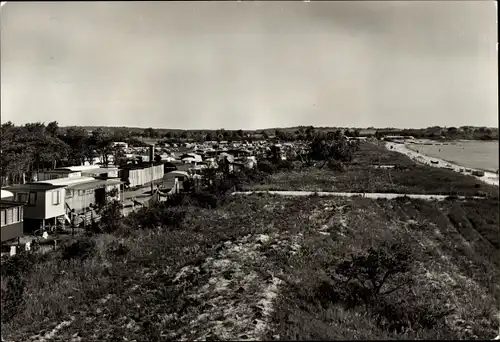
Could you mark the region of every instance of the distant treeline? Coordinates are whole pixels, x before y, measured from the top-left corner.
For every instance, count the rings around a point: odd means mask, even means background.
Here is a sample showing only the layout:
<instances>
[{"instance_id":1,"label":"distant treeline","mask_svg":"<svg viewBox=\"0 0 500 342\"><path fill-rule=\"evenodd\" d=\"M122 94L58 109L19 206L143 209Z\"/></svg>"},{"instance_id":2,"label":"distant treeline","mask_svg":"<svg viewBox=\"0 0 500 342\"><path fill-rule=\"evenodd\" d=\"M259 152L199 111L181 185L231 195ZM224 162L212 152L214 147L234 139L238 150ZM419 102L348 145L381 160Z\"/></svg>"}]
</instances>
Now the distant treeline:
<instances>
[{"instance_id":1,"label":"distant treeline","mask_svg":"<svg viewBox=\"0 0 500 342\"><path fill-rule=\"evenodd\" d=\"M309 139L318 132L334 132L340 130L347 136L375 137L379 138L388 135L393 135L412 136L416 138L441 139L497 140L498 140L498 128L465 126L457 127L441 127L437 126L419 129L373 128L348 129L335 127L327 127L299 126L298 127L276 128L258 130L227 130L223 129L213 130L191 130L169 129L139 128L115 127L80 127L90 132L96 129L100 129L119 138L123 136L122 140L130 139L130 137L157 139L164 139L167 141L191 141L198 142L220 140L232 141L237 140L271 139L286 140L304 140ZM63 130L68 128L60 128Z\"/></svg>"}]
</instances>

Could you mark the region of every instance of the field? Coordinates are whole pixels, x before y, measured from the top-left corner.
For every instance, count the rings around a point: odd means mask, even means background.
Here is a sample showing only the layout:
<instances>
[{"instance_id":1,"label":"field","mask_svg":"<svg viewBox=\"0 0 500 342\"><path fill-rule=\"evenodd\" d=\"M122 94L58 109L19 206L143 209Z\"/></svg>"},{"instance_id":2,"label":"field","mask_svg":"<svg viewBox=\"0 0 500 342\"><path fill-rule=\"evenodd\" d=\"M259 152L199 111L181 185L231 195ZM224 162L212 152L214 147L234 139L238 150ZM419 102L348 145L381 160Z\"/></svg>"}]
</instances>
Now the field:
<instances>
[{"instance_id":1,"label":"field","mask_svg":"<svg viewBox=\"0 0 500 342\"><path fill-rule=\"evenodd\" d=\"M19 257L2 267L2 336L11 340L27 340L35 335L53 334L58 339L70 341L116 341L120 340L157 341L168 339L246 339L457 338L493 338L499 323L495 316L498 311L500 289L495 281L499 274L498 200L426 202L412 200L324 199L313 197L296 199L254 195L249 197L234 197L216 209L204 209L193 206L152 208L126 219L117 232L84 238L47 256ZM412 252L406 278L411 280L410 284L382 298L375 304L369 301L348 306L337 292L346 287L334 275L335 265L353 255L363 255L370 246L378 250L384 241L396 241ZM386 283L393 288L401 281L397 277ZM399 316L389 316L392 307Z\"/></svg>"},{"instance_id":2,"label":"field","mask_svg":"<svg viewBox=\"0 0 500 342\"><path fill-rule=\"evenodd\" d=\"M245 190L291 190L314 191L365 192L433 194L472 196L486 194L496 197L498 196L498 187L484 184L472 176L461 175L450 170L434 168L417 164L409 158L397 152L387 151L383 146L370 143L362 143L356 157L348 167L346 172L341 172L330 170L326 167L322 168L312 167L301 169L297 167L292 171L284 171L273 174L267 182L246 187ZM381 169L373 168L372 165L396 165L394 169Z\"/></svg>"},{"instance_id":3,"label":"field","mask_svg":"<svg viewBox=\"0 0 500 342\"><path fill-rule=\"evenodd\" d=\"M407 147L428 156L442 159L450 162L470 168L475 168L487 171L496 172L499 167L499 159L498 157L499 145L498 141L457 141L452 145L449 141L447 145L421 145L409 144Z\"/></svg>"}]
</instances>

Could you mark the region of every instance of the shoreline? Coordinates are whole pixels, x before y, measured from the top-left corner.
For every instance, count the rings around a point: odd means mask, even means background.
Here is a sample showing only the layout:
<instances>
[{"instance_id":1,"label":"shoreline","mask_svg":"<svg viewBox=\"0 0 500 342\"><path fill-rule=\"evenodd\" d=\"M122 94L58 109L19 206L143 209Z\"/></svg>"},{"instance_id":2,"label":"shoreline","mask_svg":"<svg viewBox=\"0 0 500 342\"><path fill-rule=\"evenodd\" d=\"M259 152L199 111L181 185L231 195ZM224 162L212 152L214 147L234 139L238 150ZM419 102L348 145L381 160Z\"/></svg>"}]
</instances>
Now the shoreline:
<instances>
[{"instance_id":1,"label":"shoreline","mask_svg":"<svg viewBox=\"0 0 500 342\"><path fill-rule=\"evenodd\" d=\"M429 166L441 168L446 168L449 164L454 171L466 175L471 176L485 183L490 185L499 186L499 176L494 172L483 170L479 168L466 167L452 162L447 161L440 158L431 157L415 151L406 146L406 144L402 144L387 142L385 145L386 149L397 152L401 153L409 157L416 162ZM475 176L469 173L460 172L460 169L480 170L484 172L484 176ZM438 161L438 164L432 164L431 161L432 160Z\"/></svg>"},{"instance_id":2,"label":"shoreline","mask_svg":"<svg viewBox=\"0 0 500 342\"><path fill-rule=\"evenodd\" d=\"M408 144L404 143L405 147L412 152L416 154L419 154L425 156L429 158L433 158L437 160L441 160L458 167L463 168L476 170L480 170L482 171L491 173L496 174L496 170L489 169L478 167L469 167L461 165L455 161L445 159L438 157L429 156L417 151L413 148L409 146L407 146L411 144L416 145L412 143Z\"/></svg>"}]
</instances>

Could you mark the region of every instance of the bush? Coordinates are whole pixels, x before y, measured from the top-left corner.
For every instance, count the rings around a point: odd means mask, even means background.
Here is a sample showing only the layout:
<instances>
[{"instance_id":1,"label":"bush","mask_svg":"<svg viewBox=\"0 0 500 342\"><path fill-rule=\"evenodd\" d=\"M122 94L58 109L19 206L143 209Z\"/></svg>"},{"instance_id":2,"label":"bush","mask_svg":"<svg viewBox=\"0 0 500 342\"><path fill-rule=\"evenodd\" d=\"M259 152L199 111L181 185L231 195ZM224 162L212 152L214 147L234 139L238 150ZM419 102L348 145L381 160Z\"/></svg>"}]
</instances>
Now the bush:
<instances>
[{"instance_id":1,"label":"bush","mask_svg":"<svg viewBox=\"0 0 500 342\"><path fill-rule=\"evenodd\" d=\"M96 251L96 244L94 240L90 239L80 239L64 247L62 251L62 260L78 260L83 261L95 255Z\"/></svg>"},{"instance_id":2,"label":"bush","mask_svg":"<svg viewBox=\"0 0 500 342\"><path fill-rule=\"evenodd\" d=\"M136 227L140 229L146 229L155 228L161 225L176 228L180 227L186 215L186 209L180 206L168 206L167 204L159 203L149 207L145 207L132 214L127 217L128 225L126 226ZM185 197L177 197L178 201L188 202Z\"/></svg>"},{"instance_id":3,"label":"bush","mask_svg":"<svg viewBox=\"0 0 500 342\"><path fill-rule=\"evenodd\" d=\"M2 282L7 282L5 293L2 287L1 306L1 319L2 323L6 323L16 316L17 313L21 310L25 303L23 296L25 289L26 283L21 275L16 275L2 280Z\"/></svg>"},{"instance_id":4,"label":"bush","mask_svg":"<svg viewBox=\"0 0 500 342\"><path fill-rule=\"evenodd\" d=\"M223 197L218 195L214 193L211 193L207 191L199 191L191 195L194 201L193 201L195 205L205 208L215 208L219 206L223 201Z\"/></svg>"},{"instance_id":5,"label":"bush","mask_svg":"<svg viewBox=\"0 0 500 342\"><path fill-rule=\"evenodd\" d=\"M342 161L333 160L329 160L327 163L328 168L334 171L344 172L346 169L344 163L340 162Z\"/></svg>"},{"instance_id":6,"label":"bush","mask_svg":"<svg viewBox=\"0 0 500 342\"><path fill-rule=\"evenodd\" d=\"M275 165L269 161L265 160L262 160L258 162L257 167L258 170L268 174L271 174L276 173L277 169L276 165Z\"/></svg>"},{"instance_id":7,"label":"bush","mask_svg":"<svg viewBox=\"0 0 500 342\"><path fill-rule=\"evenodd\" d=\"M122 243L117 241L112 241L108 246L106 252L109 256L116 257L120 257L126 255L130 250L131 249Z\"/></svg>"},{"instance_id":8,"label":"bush","mask_svg":"<svg viewBox=\"0 0 500 342\"><path fill-rule=\"evenodd\" d=\"M33 267L37 263L46 257L20 250L17 254L11 257L4 262L2 262L1 271L2 278L5 277L21 275L27 274Z\"/></svg>"},{"instance_id":9,"label":"bush","mask_svg":"<svg viewBox=\"0 0 500 342\"><path fill-rule=\"evenodd\" d=\"M277 165L277 169L281 171L282 170L286 171L290 171L294 169L294 165L292 161L288 160L281 160Z\"/></svg>"},{"instance_id":10,"label":"bush","mask_svg":"<svg viewBox=\"0 0 500 342\"><path fill-rule=\"evenodd\" d=\"M120 223L123 216L122 213L122 206L120 202L116 200L113 200L106 204L101 213L101 220L99 224L92 225L91 229L96 233L100 232L104 232L109 233L114 231L119 228Z\"/></svg>"},{"instance_id":11,"label":"bush","mask_svg":"<svg viewBox=\"0 0 500 342\"><path fill-rule=\"evenodd\" d=\"M3 262L1 268L2 282L1 305L1 319L2 323L8 322L25 306L24 293L26 285L25 277L37 263L46 258L46 256L40 256L36 254L23 251L20 251L19 253Z\"/></svg>"},{"instance_id":12,"label":"bush","mask_svg":"<svg viewBox=\"0 0 500 342\"><path fill-rule=\"evenodd\" d=\"M413 330L430 329L436 327L439 323L443 323L446 316L452 313L452 310L430 305L424 303L416 304L416 298L408 298L408 294L403 298L405 298L396 303L392 303L389 301L384 299L377 304L375 308L375 314L378 316L377 321L379 325L391 331L401 332L406 329L411 327Z\"/></svg>"},{"instance_id":13,"label":"bush","mask_svg":"<svg viewBox=\"0 0 500 342\"><path fill-rule=\"evenodd\" d=\"M375 304L382 298L410 284L412 279L408 277L413 259L411 252L408 248L398 243L384 243L375 249L371 247L367 254L362 254L355 256L351 256L350 260L345 260L341 262L336 266L333 277L338 279L342 285L341 289L344 301L350 308L362 303L369 305Z\"/></svg>"}]
</instances>

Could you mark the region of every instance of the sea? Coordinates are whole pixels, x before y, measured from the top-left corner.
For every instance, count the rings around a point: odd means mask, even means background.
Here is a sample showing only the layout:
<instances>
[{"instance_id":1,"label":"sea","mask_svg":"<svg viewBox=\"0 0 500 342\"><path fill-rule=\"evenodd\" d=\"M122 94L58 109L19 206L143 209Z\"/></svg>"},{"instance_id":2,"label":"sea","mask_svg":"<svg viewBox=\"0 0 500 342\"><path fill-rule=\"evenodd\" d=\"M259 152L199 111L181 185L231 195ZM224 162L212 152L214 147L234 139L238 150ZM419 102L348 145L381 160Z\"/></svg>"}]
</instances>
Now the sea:
<instances>
[{"instance_id":1,"label":"sea","mask_svg":"<svg viewBox=\"0 0 500 342\"><path fill-rule=\"evenodd\" d=\"M469 168L482 169L480 170L495 172L499 169L499 141L474 141L458 140L460 141L444 142L429 141L428 144L407 144L408 148L428 156L438 158L459 165Z\"/></svg>"}]
</instances>

